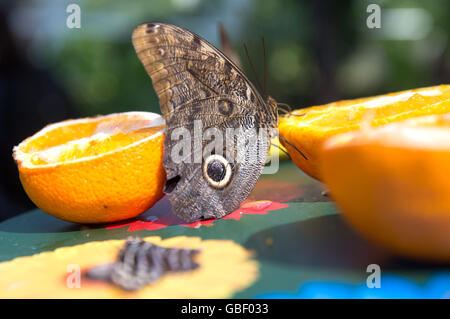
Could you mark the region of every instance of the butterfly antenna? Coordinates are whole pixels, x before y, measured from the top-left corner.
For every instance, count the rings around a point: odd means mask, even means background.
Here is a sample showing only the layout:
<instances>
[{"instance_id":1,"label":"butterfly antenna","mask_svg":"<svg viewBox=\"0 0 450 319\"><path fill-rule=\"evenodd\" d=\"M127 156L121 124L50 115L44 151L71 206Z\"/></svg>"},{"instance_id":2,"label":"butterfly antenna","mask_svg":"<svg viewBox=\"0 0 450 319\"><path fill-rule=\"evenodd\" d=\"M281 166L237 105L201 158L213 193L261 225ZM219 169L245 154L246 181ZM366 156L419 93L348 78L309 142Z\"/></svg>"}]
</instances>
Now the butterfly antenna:
<instances>
[{"instance_id":1,"label":"butterfly antenna","mask_svg":"<svg viewBox=\"0 0 450 319\"><path fill-rule=\"evenodd\" d=\"M264 62L264 92L263 92L265 97L267 97L267 72L266 55L266 49L264 39L264 37L262 37L263 54Z\"/></svg>"},{"instance_id":2,"label":"butterfly antenna","mask_svg":"<svg viewBox=\"0 0 450 319\"><path fill-rule=\"evenodd\" d=\"M271 142L271 146L277 147L278 149L282 151L287 155L290 157L289 153L283 148L282 149L279 145L272 143Z\"/></svg>"},{"instance_id":3,"label":"butterfly antenna","mask_svg":"<svg viewBox=\"0 0 450 319\"><path fill-rule=\"evenodd\" d=\"M301 117L306 115L306 113L298 114L294 114L290 113L289 116L292 116Z\"/></svg>"},{"instance_id":4,"label":"butterfly antenna","mask_svg":"<svg viewBox=\"0 0 450 319\"><path fill-rule=\"evenodd\" d=\"M283 140L283 141L294 149L306 160L308 160L308 158L299 150L298 149L298 148L289 142L284 138L280 135L279 134L279 139Z\"/></svg>"},{"instance_id":5,"label":"butterfly antenna","mask_svg":"<svg viewBox=\"0 0 450 319\"><path fill-rule=\"evenodd\" d=\"M256 79L256 81L260 91L262 90L261 83L259 81L256 71L252 62L250 58L246 44L245 43L243 44L246 54L248 60L254 75Z\"/></svg>"},{"instance_id":6,"label":"butterfly antenna","mask_svg":"<svg viewBox=\"0 0 450 319\"><path fill-rule=\"evenodd\" d=\"M283 112L285 114L290 115L292 111L292 107L291 109L290 105L283 103L277 103L278 110Z\"/></svg>"},{"instance_id":7,"label":"butterfly antenna","mask_svg":"<svg viewBox=\"0 0 450 319\"><path fill-rule=\"evenodd\" d=\"M288 112L291 113L292 111L292 109L290 105L285 103L277 103L278 106L282 106L286 107ZM281 107L280 109L282 109Z\"/></svg>"},{"instance_id":8,"label":"butterfly antenna","mask_svg":"<svg viewBox=\"0 0 450 319\"><path fill-rule=\"evenodd\" d=\"M278 111L280 111L285 114L288 115L291 113L287 110L281 107L278 107Z\"/></svg>"},{"instance_id":9,"label":"butterfly antenna","mask_svg":"<svg viewBox=\"0 0 450 319\"><path fill-rule=\"evenodd\" d=\"M307 113L295 114L292 113L293 111L290 105L285 103L277 103L278 107L278 110L284 112L282 113L289 115L287 116L292 116L299 117L307 115L305 114Z\"/></svg>"}]
</instances>

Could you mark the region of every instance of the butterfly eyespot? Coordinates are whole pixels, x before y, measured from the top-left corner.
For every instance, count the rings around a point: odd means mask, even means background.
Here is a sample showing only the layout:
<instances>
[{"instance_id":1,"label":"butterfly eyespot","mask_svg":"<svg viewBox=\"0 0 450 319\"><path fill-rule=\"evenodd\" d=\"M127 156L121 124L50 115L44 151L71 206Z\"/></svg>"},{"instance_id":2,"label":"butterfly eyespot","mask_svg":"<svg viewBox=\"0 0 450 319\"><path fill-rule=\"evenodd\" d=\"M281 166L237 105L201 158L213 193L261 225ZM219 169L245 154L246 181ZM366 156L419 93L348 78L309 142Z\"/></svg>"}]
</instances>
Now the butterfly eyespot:
<instances>
[{"instance_id":1,"label":"butterfly eyespot","mask_svg":"<svg viewBox=\"0 0 450 319\"><path fill-rule=\"evenodd\" d=\"M162 56L166 53L165 52L164 50L160 48L159 50L158 48L158 54Z\"/></svg>"},{"instance_id":2,"label":"butterfly eyespot","mask_svg":"<svg viewBox=\"0 0 450 319\"><path fill-rule=\"evenodd\" d=\"M225 174L226 167L222 162L215 160L217 161L212 161L208 164L206 169L208 177L214 181L215 182L219 182L224 178Z\"/></svg>"},{"instance_id":3,"label":"butterfly eyespot","mask_svg":"<svg viewBox=\"0 0 450 319\"><path fill-rule=\"evenodd\" d=\"M219 189L224 187L230 182L232 173L231 166L229 162L221 155L213 154L206 158L203 164L203 174L208 183L212 186Z\"/></svg>"},{"instance_id":4,"label":"butterfly eyespot","mask_svg":"<svg viewBox=\"0 0 450 319\"><path fill-rule=\"evenodd\" d=\"M226 115L230 115L233 111L233 103L227 100L222 99L218 101L218 109L221 114Z\"/></svg>"}]
</instances>

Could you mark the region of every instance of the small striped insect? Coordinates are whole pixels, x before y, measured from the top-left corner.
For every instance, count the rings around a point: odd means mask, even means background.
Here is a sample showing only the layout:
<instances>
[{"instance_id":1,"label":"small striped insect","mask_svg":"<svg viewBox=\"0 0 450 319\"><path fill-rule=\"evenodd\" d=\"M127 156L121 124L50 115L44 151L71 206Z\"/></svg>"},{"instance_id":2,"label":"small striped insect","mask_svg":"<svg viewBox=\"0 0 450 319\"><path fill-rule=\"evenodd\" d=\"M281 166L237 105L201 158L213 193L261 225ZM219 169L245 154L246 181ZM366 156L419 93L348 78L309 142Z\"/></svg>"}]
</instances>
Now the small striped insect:
<instances>
[{"instance_id":1,"label":"small striped insect","mask_svg":"<svg viewBox=\"0 0 450 319\"><path fill-rule=\"evenodd\" d=\"M134 291L142 288L142 286L154 283L168 272L181 272L193 270L197 268L199 264L195 262L194 257L201 251L190 249L165 248L143 240L137 237L128 237L123 248L118 252L117 260L113 263L101 265L92 268L87 272L87 276L91 279L104 280L116 285L126 290Z\"/></svg>"}]
</instances>

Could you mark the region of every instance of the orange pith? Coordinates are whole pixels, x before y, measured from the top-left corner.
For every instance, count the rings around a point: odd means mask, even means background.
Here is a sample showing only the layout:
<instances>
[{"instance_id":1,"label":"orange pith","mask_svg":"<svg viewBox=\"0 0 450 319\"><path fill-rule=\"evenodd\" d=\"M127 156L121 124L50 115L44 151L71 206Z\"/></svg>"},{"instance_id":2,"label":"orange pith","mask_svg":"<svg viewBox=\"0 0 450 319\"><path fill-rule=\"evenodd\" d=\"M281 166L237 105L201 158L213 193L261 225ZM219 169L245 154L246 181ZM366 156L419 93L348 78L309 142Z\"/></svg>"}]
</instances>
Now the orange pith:
<instances>
[{"instance_id":1,"label":"orange pith","mask_svg":"<svg viewBox=\"0 0 450 319\"><path fill-rule=\"evenodd\" d=\"M65 220L82 223L98 223L115 221L133 217L146 210L162 197L162 190L165 180L165 174L162 164L164 122L159 115L145 112L129 112L82 119L65 121L50 125L24 141L14 148L14 158L18 166L20 179L25 190L32 201L45 212Z\"/></svg>"},{"instance_id":2,"label":"orange pith","mask_svg":"<svg viewBox=\"0 0 450 319\"><path fill-rule=\"evenodd\" d=\"M336 202L346 220L357 230L369 238L401 255L419 259L443 262L450 262L450 237L448 233L450 229L450 176L450 114L438 115L415 118L377 128L370 128L338 135L325 142L322 152L321 170L324 181L330 189L331 196Z\"/></svg>"},{"instance_id":3,"label":"orange pith","mask_svg":"<svg viewBox=\"0 0 450 319\"><path fill-rule=\"evenodd\" d=\"M365 126L379 126L389 123L420 116L450 112L450 85L441 85L432 87L416 89L372 97L352 100L341 101L319 106L315 106L295 111L290 115L281 117L279 123L279 132L281 136L305 154L308 159L306 160L290 146L282 142L287 149L294 163L305 172L311 176L320 180L322 179L320 172L320 150L325 140L340 133L357 130Z\"/></svg>"}]
</instances>

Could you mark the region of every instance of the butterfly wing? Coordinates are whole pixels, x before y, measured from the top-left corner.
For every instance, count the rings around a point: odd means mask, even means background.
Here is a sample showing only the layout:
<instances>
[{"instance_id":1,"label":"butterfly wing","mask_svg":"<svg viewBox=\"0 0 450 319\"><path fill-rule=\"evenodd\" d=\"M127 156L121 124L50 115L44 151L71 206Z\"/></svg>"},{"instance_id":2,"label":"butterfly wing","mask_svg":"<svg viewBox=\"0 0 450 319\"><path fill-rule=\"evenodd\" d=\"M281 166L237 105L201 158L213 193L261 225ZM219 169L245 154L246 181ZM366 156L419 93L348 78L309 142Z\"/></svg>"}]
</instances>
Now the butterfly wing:
<instances>
[{"instance_id":1,"label":"butterfly wing","mask_svg":"<svg viewBox=\"0 0 450 319\"><path fill-rule=\"evenodd\" d=\"M265 102L260 95L238 67L217 49L194 33L172 25L160 23L147 23L137 27L133 33L132 41L139 58L150 76L159 99L161 109L166 121L163 164L167 175L167 182L165 191L168 195L174 214L188 222L201 218L215 218L222 217L238 208L241 202L246 199L261 174L270 144L270 129L277 126L277 115L274 105ZM217 147L206 155L206 149L213 139L221 134L223 139L222 147ZM226 137L230 130L234 130L230 137ZM204 139L208 132L211 139Z\"/></svg>"}]
</instances>

